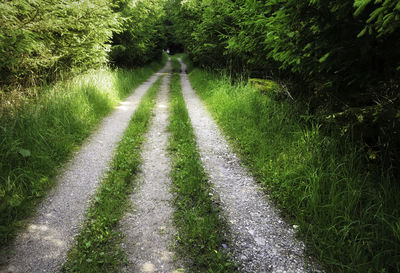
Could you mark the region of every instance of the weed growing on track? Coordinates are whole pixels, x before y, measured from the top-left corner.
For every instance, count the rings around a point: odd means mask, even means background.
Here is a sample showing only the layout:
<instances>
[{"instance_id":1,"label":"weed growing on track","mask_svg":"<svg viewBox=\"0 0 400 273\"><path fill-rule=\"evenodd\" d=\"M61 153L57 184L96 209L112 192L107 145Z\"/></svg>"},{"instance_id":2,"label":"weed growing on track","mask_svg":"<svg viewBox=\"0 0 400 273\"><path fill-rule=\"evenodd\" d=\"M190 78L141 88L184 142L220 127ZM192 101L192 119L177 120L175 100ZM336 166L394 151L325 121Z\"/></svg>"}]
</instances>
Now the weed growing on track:
<instances>
[{"instance_id":1,"label":"weed growing on track","mask_svg":"<svg viewBox=\"0 0 400 273\"><path fill-rule=\"evenodd\" d=\"M224 243L224 236L223 231L226 226L218 215L219 211L210 198L210 185L203 169L197 149L194 135L182 95L180 87L180 79L179 74L175 73L172 77L171 82L171 92L172 96L171 109L171 115L169 129L171 132L170 145L169 147L172 160L172 171L173 191L177 194L174 203L176 209L174 214L174 218L178 233L178 241L177 250L184 260L190 259L191 263L188 266L191 272L233 272L234 268L227 255L220 251L222 243Z\"/></svg>"},{"instance_id":2,"label":"weed growing on track","mask_svg":"<svg viewBox=\"0 0 400 273\"><path fill-rule=\"evenodd\" d=\"M118 104L119 100L130 94L133 90L163 65L155 63L146 67L133 70L118 70L112 71L108 69L96 70L74 78L66 82L60 82L53 87L42 91L39 98L22 100L16 105L0 104L0 245L6 245L15 235L17 230L24 224L20 221L29 215L36 203L54 183L53 177L58 167L67 160L72 151L77 148L103 118Z\"/></svg>"},{"instance_id":3,"label":"weed growing on track","mask_svg":"<svg viewBox=\"0 0 400 273\"><path fill-rule=\"evenodd\" d=\"M70 251L68 257L68 261L63 268L63 272L117 272L119 268L124 261L124 255L120 247L120 233L114 231L114 228L124 213L129 203L126 199L133 188L135 179L134 176L138 170L141 160L140 150L144 140L143 136L147 130L151 119L157 93L160 89L161 79L158 79L143 98L119 144L110 169L107 173L106 177L99 187L90 207L88 213L86 222L77 239L77 246Z\"/></svg>"},{"instance_id":4,"label":"weed growing on track","mask_svg":"<svg viewBox=\"0 0 400 273\"><path fill-rule=\"evenodd\" d=\"M324 135L319 124L306 124L288 102L276 101L267 95L254 90L251 86L242 84L232 85L230 80L212 73L196 69L190 74L190 79L196 91L205 102L214 117L258 180L271 194L288 215L293 223L299 226L300 234L328 270L334 272L400 272L400 211L399 186L391 182L387 170L378 170L378 166L365 166L365 155L357 144L333 135Z\"/></svg>"}]
</instances>

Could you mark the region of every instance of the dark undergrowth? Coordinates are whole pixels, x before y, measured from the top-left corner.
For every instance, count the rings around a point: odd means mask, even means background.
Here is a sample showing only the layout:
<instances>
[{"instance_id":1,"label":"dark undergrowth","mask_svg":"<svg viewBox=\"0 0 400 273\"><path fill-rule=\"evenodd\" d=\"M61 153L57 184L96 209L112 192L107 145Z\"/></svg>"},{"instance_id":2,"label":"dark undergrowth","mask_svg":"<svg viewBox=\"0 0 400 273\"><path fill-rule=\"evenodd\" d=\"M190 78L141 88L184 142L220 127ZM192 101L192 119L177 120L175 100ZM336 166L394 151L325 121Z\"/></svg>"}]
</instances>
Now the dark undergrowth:
<instances>
[{"instance_id":1,"label":"dark undergrowth","mask_svg":"<svg viewBox=\"0 0 400 273\"><path fill-rule=\"evenodd\" d=\"M195 68L189 76L192 84L240 155L260 183L282 209L289 221L299 226L299 234L307 243L309 251L315 255L329 272L400 272L400 195L399 184L391 178L391 170L374 163L362 145L335 133L334 127L327 130L316 122L310 123L301 118L293 102L282 100L277 101L267 93L262 93L254 89L251 85L233 84L229 78Z\"/></svg>"},{"instance_id":2,"label":"dark undergrowth","mask_svg":"<svg viewBox=\"0 0 400 273\"><path fill-rule=\"evenodd\" d=\"M222 245L225 241L224 230L226 230L226 223L218 216L219 210L210 198L210 185L201 163L192 128L181 92L179 74L175 73L172 77L171 82L171 115L169 129L172 135L170 139L170 144L169 148L172 159L172 171L173 191L176 195L174 203L176 209L174 218L178 233L177 238L178 244L176 249L178 253L187 263L189 272L234 272L234 265L229 261L229 255L221 251Z\"/></svg>"},{"instance_id":3,"label":"dark undergrowth","mask_svg":"<svg viewBox=\"0 0 400 273\"><path fill-rule=\"evenodd\" d=\"M156 96L160 88L161 80L160 78L150 89L143 98L119 144L114 158L111 167L93 199L87 215L87 219L78 237L76 246L69 251L68 259L67 263L63 265L63 272L118 272L120 267L125 262L125 257L120 246L121 240L121 234L114 229L116 225L123 215L129 203L128 197L135 184L135 179L141 160L140 150L144 140L143 136L147 130L152 117L152 109L154 108Z\"/></svg>"},{"instance_id":4,"label":"dark undergrowth","mask_svg":"<svg viewBox=\"0 0 400 273\"><path fill-rule=\"evenodd\" d=\"M141 83L162 66L159 62L149 66L133 70L113 70L106 69L93 71L66 82L60 82L51 88L41 91L39 98L20 99L18 105L10 105L1 109L0 118L0 245L7 245L24 223L24 219L31 213L36 204L54 184L54 176L57 170L69 157L72 151L78 148L82 142L96 127L104 116L110 113L120 100L126 97Z\"/></svg>"}]
</instances>

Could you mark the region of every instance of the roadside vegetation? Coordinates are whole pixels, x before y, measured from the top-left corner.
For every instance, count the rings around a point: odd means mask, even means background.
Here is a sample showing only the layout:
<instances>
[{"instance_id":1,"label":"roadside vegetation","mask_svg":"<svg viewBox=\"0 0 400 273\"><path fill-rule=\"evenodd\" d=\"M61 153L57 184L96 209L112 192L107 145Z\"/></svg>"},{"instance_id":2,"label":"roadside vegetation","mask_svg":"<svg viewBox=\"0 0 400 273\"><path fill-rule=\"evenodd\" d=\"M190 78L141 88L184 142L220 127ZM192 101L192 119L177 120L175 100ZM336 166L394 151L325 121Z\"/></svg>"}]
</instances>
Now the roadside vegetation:
<instances>
[{"instance_id":1,"label":"roadside vegetation","mask_svg":"<svg viewBox=\"0 0 400 273\"><path fill-rule=\"evenodd\" d=\"M136 175L141 161L141 157L140 153L142 144L144 140L143 136L146 132L151 120L156 96L160 88L161 80L159 78L144 96L133 116L119 144L110 169L107 173L105 178L101 183L93 199L87 214L85 223L77 238L76 246L69 251L68 260L64 265L62 272L118 272L120 267L124 263L125 257L120 245L122 237L121 233L115 230L116 225L123 215L129 205L128 197L134 188Z\"/></svg>"},{"instance_id":2,"label":"roadside vegetation","mask_svg":"<svg viewBox=\"0 0 400 273\"><path fill-rule=\"evenodd\" d=\"M37 202L54 183L53 177L57 169L111 110L137 86L161 67L162 52L166 42L165 33L162 29L164 17L163 6L146 0L141 0L134 6L128 1L89 0L84 2L43 0L33 1L17 0L0 3L0 184L0 245L5 245L12 239Z\"/></svg>"},{"instance_id":3,"label":"roadside vegetation","mask_svg":"<svg viewBox=\"0 0 400 273\"><path fill-rule=\"evenodd\" d=\"M342 134L364 143L377 165L384 164L383 169L391 169L390 180L398 180L400 175L400 51L394 49L400 47L400 6L397 0L374 1L370 0L340 0L336 1L322 0L272 0L268 1L254 0L233 1L227 0L190 0L186 1L170 0L166 6L176 43L180 43L182 47L196 66L220 71L224 70L235 81L248 78L273 79L285 85L285 91L281 95L289 100L294 100L305 110L301 114L316 122L337 128Z\"/></svg>"},{"instance_id":4,"label":"roadside vegetation","mask_svg":"<svg viewBox=\"0 0 400 273\"><path fill-rule=\"evenodd\" d=\"M128 68L140 67L162 57L162 49L166 48L166 36L163 26L164 14L162 1L155 3L149 0L129 1L91 0L80 2L72 0L66 0L61 2L52 0L39 0L35 1L16 0L0 2L0 100L3 96L8 97L10 92L27 93L27 87L33 87L67 78L107 64Z\"/></svg>"},{"instance_id":5,"label":"roadside vegetation","mask_svg":"<svg viewBox=\"0 0 400 273\"><path fill-rule=\"evenodd\" d=\"M307 243L309 251L316 256L329 272L399 272L400 266L399 192L399 186L390 177L390 171L375 162L366 151L362 143L353 142L350 138L341 136L339 131L334 127L329 130L317 122L309 120L301 114L303 110L293 101L279 99L280 85L269 81L269 88L261 92L252 85L241 82L233 84L229 77L213 72L202 70L196 68L190 74L190 79L194 88L207 105L213 116L259 182L273 198L291 223L299 226L299 234Z\"/></svg>"},{"instance_id":6,"label":"roadside vegetation","mask_svg":"<svg viewBox=\"0 0 400 273\"><path fill-rule=\"evenodd\" d=\"M318 0L273 0L269 1L191 0L186 1L170 0L166 6L175 39L175 48L183 48L194 65L206 70L192 70L191 81L250 168L300 230L312 250L330 272L400 272L400 227L399 216L400 135L400 51L396 51L400 41L399 2L395 0L376 1L368 0L338 1Z\"/></svg>"},{"instance_id":7,"label":"roadside vegetation","mask_svg":"<svg viewBox=\"0 0 400 273\"><path fill-rule=\"evenodd\" d=\"M174 219L177 230L177 244L176 249L182 260L187 262L187 265L190 272L234 272L234 266L229 259L229 254L224 252L222 244L226 243L226 224L219 215L219 210L217 205L213 201L210 182L204 171L196 145L195 139L183 98L181 92L180 81L180 77L178 73L174 73L172 77L170 86L171 90L171 113L169 129L171 132L170 144L169 148L172 160L172 171L171 175L173 184L173 191L175 195L174 203L175 207ZM173 67L177 68L179 64L174 58L173 63Z\"/></svg>"},{"instance_id":8,"label":"roadside vegetation","mask_svg":"<svg viewBox=\"0 0 400 273\"><path fill-rule=\"evenodd\" d=\"M54 177L57 169L96 127L104 116L110 113L119 101L131 93L135 88L164 64L154 63L146 67L132 70L115 70L105 69L95 70L79 76L65 82L61 82L52 87L44 88L38 98L26 98L2 110L0 117L0 236L0 244L4 245L12 239L23 224L23 220L32 210L35 205L54 183Z\"/></svg>"}]
</instances>

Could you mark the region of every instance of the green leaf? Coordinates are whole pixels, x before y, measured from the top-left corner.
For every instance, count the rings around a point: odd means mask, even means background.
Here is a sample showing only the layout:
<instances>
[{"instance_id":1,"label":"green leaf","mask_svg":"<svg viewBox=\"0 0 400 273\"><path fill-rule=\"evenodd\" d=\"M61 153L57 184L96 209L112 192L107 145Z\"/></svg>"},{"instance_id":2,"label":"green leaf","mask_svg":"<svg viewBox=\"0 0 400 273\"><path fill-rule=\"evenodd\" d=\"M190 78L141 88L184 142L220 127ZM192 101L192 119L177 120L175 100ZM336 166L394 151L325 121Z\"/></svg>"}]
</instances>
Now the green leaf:
<instances>
[{"instance_id":1,"label":"green leaf","mask_svg":"<svg viewBox=\"0 0 400 273\"><path fill-rule=\"evenodd\" d=\"M367 31L367 27L364 27L362 31L357 35L357 38L359 38L365 35L366 31Z\"/></svg>"},{"instance_id":2,"label":"green leaf","mask_svg":"<svg viewBox=\"0 0 400 273\"><path fill-rule=\"evenodd\" d=\"M20 148L18 151L18 153L22 155L24 158L31 156L31 151L26 149Z\"/></svg>"},{"instance_id":3,"label":"green leaf","mask_svg":"<svg viewBox=\"0 0 400 273\"><path fill-rule=\"evenodd\" d=\"M354 7L357 7L356 11L354 13L355 17L356 16L360 15L365 8L371 1L372 0L356 0L354 4Z\"/></svg>"},{"instance_id":4,"label":"green leaf","mask_svg":"<svg viewBox=\"0 0 400 273\"><path fill-rule=\"evenodd\" d=\"M386 15L385 14L383 21L384 19L382 26L385 27L391 22L393 17L394 17L394 13L390 13Z\"/></svg>"},{"instance_id":5,"label":"green leaf","mask_svg":"<svg viewBox=\"0 0 400 273\"><path fill-rule=\"evenodd\" d=\"M319 59L319 61L320 63L325 62L328 57L329 57L330 53L329 51L328 53L327 53Z\"/></svg>"}]
</instances>

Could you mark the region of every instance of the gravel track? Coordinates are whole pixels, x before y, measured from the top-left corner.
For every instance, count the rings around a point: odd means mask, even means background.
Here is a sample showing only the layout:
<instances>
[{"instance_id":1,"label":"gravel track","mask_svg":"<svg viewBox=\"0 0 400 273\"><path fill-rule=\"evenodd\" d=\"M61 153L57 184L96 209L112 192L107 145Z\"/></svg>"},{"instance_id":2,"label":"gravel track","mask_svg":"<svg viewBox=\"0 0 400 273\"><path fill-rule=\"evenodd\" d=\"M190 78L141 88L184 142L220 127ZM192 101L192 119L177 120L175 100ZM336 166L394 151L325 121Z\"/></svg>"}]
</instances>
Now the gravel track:
<instances>
[{"instance_id":1,"label":"gravel track","mask_svg":"<svg viewBox=\"0 0 400 273\"><path fill-rule=\"evenodd\" d=\"M167 67L165 67L137 88L134 93L125 100L111 115L104 119L98 130L84 143L82 147L65 166L56 178L58 184L38 206L35 215L30 219L26 230L18 236L11 247L4 252L9 254L2 258L0 272L57 272L66 259L67 252L82 224L91 198L94 194L99 183L104 175L113 156L114 151L142 97Z\"/></svg>"},{"instance_id":2,"label":"gravel track","mask_svg":"<svg viewBox=\"0 0 400 273\"><path fill-rule=\"evenodd\" d=\"M170 251L170 247L175 231L173 227L173 209L170 204L173 195L169 192L171 181L169 176L170 170L170 161L167 150L168 138L169 135L167 131L169 112L168 105L170 74L164 77L159 95L158 95L154 112L155 115L149 130L145 137L146 140L142 149L142 156L143 162L141 166L141 172L138 178L138 186L134 193L130 197L133 207L124 217L120 224L120 228L125 235L124 242L122 246L128 257L128 264L123 270L123 272L176 272L177 267L174 261L174 254Z\"/></svg>"},{"instance_id":3,"label":"gravel track","mask_svg":"<svg viewBox=\"0 0 400 273\"><path fill-rule=\"evenodd\" d=\"M213 185L216 194L220 200L220 205L230 227L232 245L228 246L228 250L232 253L234 261L239 263L239 272L321 272L313 265L308 264L304 253L305 245L295 238L295 230L284 222L279 216L277 211L254 180L242 166L201 101L192 88L186 73L181 73L182 91L193 127L202 161ZM186 66L181 61L182 71L186 71Z\"/></svg>"}]
</instances>

